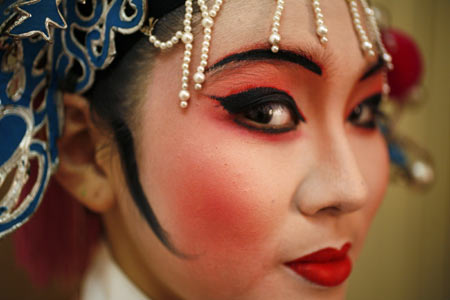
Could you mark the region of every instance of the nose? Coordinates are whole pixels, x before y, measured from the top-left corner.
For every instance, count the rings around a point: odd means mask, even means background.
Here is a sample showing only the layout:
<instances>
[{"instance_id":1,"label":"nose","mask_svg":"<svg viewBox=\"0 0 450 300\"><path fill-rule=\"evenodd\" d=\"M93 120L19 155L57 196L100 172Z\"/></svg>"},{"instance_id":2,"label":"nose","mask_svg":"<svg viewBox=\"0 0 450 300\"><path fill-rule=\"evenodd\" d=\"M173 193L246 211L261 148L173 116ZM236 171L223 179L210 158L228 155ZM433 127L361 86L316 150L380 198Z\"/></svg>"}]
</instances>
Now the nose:
<instances>
[{"instance_id":1,"label":"nose","mask_svg":"<svg viewBox=\"0 0 450 300\"><path fill-rule=\"evenodd\" d=\"M364 206L369 195L367 183L363 176L353 149L344 132L340 132L328 137L325 142L316 144L315 160L311 165L309 172L299 184L296 190L295 199L296 204L301 213L308 216L320 214L339 214L350 213L360 209Z\"/></svg>"}]
</instances>

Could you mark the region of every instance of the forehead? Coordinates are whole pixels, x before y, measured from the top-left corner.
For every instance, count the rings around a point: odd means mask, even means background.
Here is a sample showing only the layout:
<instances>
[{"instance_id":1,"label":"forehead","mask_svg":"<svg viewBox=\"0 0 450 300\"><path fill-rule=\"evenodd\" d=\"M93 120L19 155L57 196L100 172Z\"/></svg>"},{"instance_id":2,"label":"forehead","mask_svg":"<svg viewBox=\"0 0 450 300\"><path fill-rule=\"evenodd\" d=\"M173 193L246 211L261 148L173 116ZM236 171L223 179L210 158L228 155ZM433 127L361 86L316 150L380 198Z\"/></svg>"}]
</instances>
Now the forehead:
<instances>
[{"instance_id":1,"label":"forehead","mask_svg":"<svg viewBox=\"0 0 450 300\"><path fill-rule=\"evenodd\" d=\"M328 36L329 41L325 46L320 43L316 35L315 19L311 0L285 0L285 7L281 20L280 32L281 38L281 48L299 49L310 54L314 60L323 67L325 74L345 69L348 74L355 72L355 76L359 76L362 69L366 67L369 62L360 50L358 39L354 30L348 6L345 0L321 0L321 6L324 16L325 25L329 28ZM216 24L214 28L212 44L212 64L214 58L218 58L259 45L267 43L270 33L272 22L276 7L276 0L234 0L225 2L216 20Z\"/></svg>"}]
</instances>

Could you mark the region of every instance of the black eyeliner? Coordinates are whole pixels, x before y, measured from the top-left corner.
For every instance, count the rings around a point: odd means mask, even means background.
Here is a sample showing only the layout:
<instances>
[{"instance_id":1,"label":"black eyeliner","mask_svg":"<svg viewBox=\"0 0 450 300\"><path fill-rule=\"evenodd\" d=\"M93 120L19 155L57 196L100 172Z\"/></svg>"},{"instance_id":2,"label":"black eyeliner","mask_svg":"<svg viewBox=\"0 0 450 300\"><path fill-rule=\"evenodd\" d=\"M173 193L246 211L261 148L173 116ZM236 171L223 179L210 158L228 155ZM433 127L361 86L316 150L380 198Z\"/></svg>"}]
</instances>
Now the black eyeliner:
<instances>
[{"instance_id":1,"label":"black eyeliner","mask_svg":"<svg viewBox=\"0 0 450 300\"><path fill-rule=\"evenodd\" d=\"M380 109L380 104L383 98L383 94L381 93L377 93L367 98L358 105L358 107L360 107L365 106L370 108L375 118L373 121L371 121L361 124L357 126L360 127L368 129L374 129L378 126L379 121L385 117L385 115ZM350 114L349 119L349 121L352 121L351 116Z\"/></svg>"},{"instance_id":2,"label":"black eyeliner","mask_svg":"<svg viewBox=\"0 0 450 300\"><path fill-rule=\"evenodd\" d=\"M224 97L209 96L216 100L231 114L240 114L253 107L260 105L271 103L283 104L290 108L290 110L293 114L294 119L296 126L301 121L305 122L304 117L300 113L294 99L290 95L283 91L274 88L266 87L258 87Z\"/></svg>"}]
</instances>

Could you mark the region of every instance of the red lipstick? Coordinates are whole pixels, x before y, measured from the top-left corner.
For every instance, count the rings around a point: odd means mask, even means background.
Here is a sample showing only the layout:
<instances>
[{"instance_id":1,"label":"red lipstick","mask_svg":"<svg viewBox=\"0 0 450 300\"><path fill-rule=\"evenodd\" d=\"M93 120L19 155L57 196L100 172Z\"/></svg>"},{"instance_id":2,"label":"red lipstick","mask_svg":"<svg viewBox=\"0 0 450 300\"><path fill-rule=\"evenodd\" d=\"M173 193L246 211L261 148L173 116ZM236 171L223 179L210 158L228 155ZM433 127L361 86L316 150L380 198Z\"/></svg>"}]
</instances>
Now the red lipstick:
<instances>
[{"instance_id":1,"label":"red lipstick","mask_svg":"<svg viewBox=\"0 0 450 300\"><path fill-rule=\"evenodd\" d=\"M339 250L332 248L325 248L292 261L285 264L298 274L308 280L319 285L328 287L332 287L340 285L349 277L352 268L352 264L347 254L351 247L351 243L347 243Z\"/></svg>"}]
</instances>

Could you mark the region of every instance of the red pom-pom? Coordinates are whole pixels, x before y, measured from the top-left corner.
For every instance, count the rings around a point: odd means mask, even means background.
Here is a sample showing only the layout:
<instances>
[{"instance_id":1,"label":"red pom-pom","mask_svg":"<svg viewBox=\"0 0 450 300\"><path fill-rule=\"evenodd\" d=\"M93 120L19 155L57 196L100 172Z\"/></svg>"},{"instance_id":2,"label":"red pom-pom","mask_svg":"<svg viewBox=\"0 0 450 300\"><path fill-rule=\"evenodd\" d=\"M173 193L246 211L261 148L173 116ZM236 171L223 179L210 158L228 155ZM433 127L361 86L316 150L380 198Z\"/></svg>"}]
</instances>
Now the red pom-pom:
<instances>
[{"instance_id":1,"label":"red pom-pom","mask_svg":"<svg viewBox=\"0 0 450 300\"><path fill-rule=\"evenodd\" d=\"M402 103L406 102L414 89L420 85L421 80L423 73L423 64L422 55L417 45L413 39L405 33L395 29L390 28L383 31L383 41L386 47L387 51L391 54L394 67L392 71L388 73L388 80L391 90L390 95L393 100Z\"/></svg>"}]
</instances>

